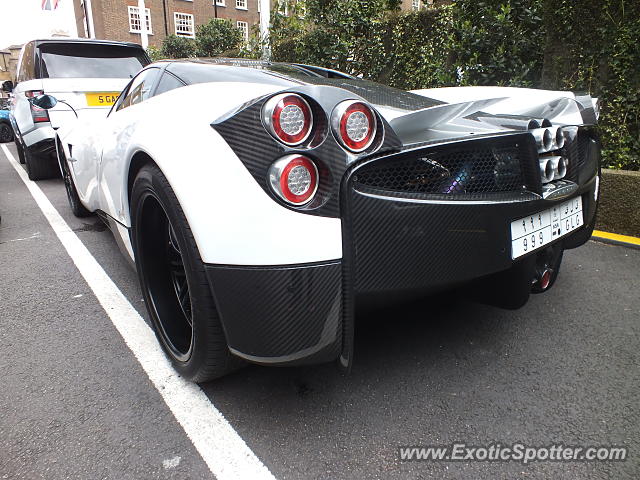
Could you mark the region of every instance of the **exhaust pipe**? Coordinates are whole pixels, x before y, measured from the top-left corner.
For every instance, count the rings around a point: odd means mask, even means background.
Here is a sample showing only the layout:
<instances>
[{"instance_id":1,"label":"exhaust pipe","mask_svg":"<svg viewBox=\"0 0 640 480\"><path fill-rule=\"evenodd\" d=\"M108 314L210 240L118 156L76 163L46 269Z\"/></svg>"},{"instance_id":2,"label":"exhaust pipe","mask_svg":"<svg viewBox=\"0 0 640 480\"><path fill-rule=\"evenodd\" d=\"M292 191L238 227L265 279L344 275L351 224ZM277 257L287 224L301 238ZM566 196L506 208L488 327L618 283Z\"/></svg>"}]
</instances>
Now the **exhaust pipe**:
<instances>
[{"instance_id":1,"label":"exhaust pipe","mask_svg":"<svg viewBox=\"0 0 640 480\"><path fill-rule=\"evenodd\" d=\"M568 164L568 160L564 157L560 156L550 156L546 157L543 157L539 159L542 183L548 183L552 181L562 179L566 176Z\"/></svg>"},{"instance_id":2,"label":"exhaust pipe","mask_svg":"<svg viewBox=\"0 0 640 480\"><path fill-rule=\"evenodd\" d=\"M551 269L547 268L545 268L538 277L537 282L539 286L542 290L546 290L549 286L552 277L552 273Z\"/></svg>"},{"instance_id":3,"label":"exhaust pipe","mask_svg":"<svg viewBox=\"0 0 640 480\"><path fill-rule=\"evenodd\" d=\"M560 157L555 173L554 180L557 179L561 179L565 177L567 173L568 167L568 159L564 157Z\"/></svg>"},{"instance_id":4,"label":"exhaust pipe","mask_svg":"<svg viewBox=\"0 0 640 480\"><path fill-rule=\"evenodd\" d=\"M541 179L543 184L548 183L554 180L555 174L555 169L554 165L551 161L552 158L560 158L558 157L543 157L539 159Z\"/></svg>"},{"instance_id":5,"label":"exhaust pipe","mask_svg":"<svg viewBox=\"0 0 640 480\"><path fill-rule=\"evenodd\" d=\"M565 142L565 138L563 130L561 127L555 127L552 129L554 141L554 145L555 149L560 149L564 147Z\"/></svg>"},{"instance_id":6,"label":"exhaust pipe","mask_svg":"<svg viewBox=\"0 0 640 480\"><path fill-rule=\"evenodd\" d=\"M538 151L538 153L544 153L552 150L554 142L553 132L548 128L539 128L531 131L535 139Z\"/></svg>"}]
</instances>

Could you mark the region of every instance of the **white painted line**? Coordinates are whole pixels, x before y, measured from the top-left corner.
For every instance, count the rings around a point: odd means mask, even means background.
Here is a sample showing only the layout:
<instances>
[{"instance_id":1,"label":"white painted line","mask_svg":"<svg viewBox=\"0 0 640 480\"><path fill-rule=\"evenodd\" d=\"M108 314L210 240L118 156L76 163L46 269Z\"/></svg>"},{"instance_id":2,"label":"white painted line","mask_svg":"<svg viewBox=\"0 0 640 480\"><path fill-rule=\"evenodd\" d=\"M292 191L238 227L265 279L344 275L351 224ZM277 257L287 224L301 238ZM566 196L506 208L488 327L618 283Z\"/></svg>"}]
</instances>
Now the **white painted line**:
<instances>
[{"instance_id":1,"label":"white painted line","mask_svg":"<svg viewBox=\"0 0 640 480\"><path fill-rule=\"evenodd\" d=\"M181 378L175 371L161 349L151 329L128 301L73 231L69 227L36 183L31 181L5 145L1 145L6 157L25 184L57 236L116 328L211 471L219 480L234 479L276 479L261 462L199 387Z\"/></svg>"}]
</instances>

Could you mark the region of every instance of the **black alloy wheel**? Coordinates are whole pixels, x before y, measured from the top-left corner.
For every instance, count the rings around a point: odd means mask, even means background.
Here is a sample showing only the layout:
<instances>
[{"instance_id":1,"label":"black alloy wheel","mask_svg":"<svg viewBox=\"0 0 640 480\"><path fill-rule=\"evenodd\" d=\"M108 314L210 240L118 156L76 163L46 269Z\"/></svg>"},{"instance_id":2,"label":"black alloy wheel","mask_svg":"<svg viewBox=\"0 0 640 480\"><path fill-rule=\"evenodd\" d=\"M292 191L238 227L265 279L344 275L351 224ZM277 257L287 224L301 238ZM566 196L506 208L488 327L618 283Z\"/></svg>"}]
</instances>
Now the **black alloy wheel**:
<instances>
[{"instance_id":1,"label":"black alloy wheel","mask_svg":"<svg viewBox=\"0 0 640 480\"><path fill-rule=\"evenodd\" d=\"M202 260L186 217L169 183L157 166L149 163L141 169L133 183L130 206L132 227L131 235L140 285L153 327L162 347L169 357L175 369L186 379L197 382L208 381L226 374L244 363L231 355Z\"/></svg>"},{"instance_id":2,"label":"black alloy wheel","mask_svg":"<svg viewBox=\"0 0 640 480\"><path fill-rule=\"evenodd\" d=\"M184 262L174 229L159 201L153 194L147 194L144 199L142 207L144 214L139 232L140 239L141 255L145 257L146 296L151 302L149 306L155 311L156 327L166 348L170 350L172 357L181 362L187 362L191 356L193 333L193 321L191 300Z\"/></svg>"}]
</instances>

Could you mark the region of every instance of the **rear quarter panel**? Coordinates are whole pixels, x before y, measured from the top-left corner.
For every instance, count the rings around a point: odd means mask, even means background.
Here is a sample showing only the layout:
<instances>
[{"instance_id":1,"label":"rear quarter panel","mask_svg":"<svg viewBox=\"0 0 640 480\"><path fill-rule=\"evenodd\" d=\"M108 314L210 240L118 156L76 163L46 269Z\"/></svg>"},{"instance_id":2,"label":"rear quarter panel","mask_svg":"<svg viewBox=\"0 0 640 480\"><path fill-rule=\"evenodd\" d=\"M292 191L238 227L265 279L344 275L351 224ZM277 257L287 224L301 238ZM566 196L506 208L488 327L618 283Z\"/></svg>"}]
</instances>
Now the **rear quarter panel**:
<instances>
[{"instance_id":1,"label":"rear quarter panel","mask_svg":"<svg viewBox=\"0 0 640 480\"><path fill-rule=\"evenodd\" d=\"M100 174L101 208L127 227L131 225L127 184L130 161L137 152L145 152L157 164L169 181L192 229L204 263L238 265L280 265L331 260L342 257L341 219L305 215L285 208L264 192L228 145L210 124L219 117L226 115L255 98L277 92L276 88L264 85L240 83L214 83L190 86L171 91L117 112L108 122L112 131L105 142ZM263 128L262 125L247 125L247 128Z\"/></svg>"}]
</instances>

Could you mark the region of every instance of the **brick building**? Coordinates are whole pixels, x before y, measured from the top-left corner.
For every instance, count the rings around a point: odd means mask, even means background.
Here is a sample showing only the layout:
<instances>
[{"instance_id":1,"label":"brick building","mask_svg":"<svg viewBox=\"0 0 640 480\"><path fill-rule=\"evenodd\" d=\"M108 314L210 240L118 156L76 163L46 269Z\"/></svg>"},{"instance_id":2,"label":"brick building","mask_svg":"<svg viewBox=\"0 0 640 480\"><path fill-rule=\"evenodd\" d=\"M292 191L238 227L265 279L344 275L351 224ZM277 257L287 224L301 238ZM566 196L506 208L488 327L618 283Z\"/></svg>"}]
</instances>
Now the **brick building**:
<instances>
[{"instance_id":1,"label":"brick building","mask_svg":"<svg viewBox=\"0 0 640 480\"><path fill-rule=\"evenodd\" d=\"M160 47L164 38L171 34L192 38L198 25L205 24L212 18L230 19L244 34L247 39L251 27L259 23L259 0L145 0L149 45ZM140 43L140 35L141 17L138 13L138 0L90 0L96 38ZM79 37L88 37L88 2L84 0L73 0Z\"/></svg>"},{"instance_id":2,"label":"brick building","mask_svg":"<svg viewBox=\"0 0 640 480\"><path fill-rule=\"evenodd\" d=\"M192 38L198 25L205 24L212 18L230 19L247 37L253 26L259 24L260 14L260 0L145 0L149 45L160 47L164 38L171 34ZM140 43L141 16L138 11L138 0L73 0L79 37L89 37L88 5L91 4L95 38ZM444 0L402 0L401 5L402 10L416 10L444 2Z\"/></svg>"}]
</instances>

